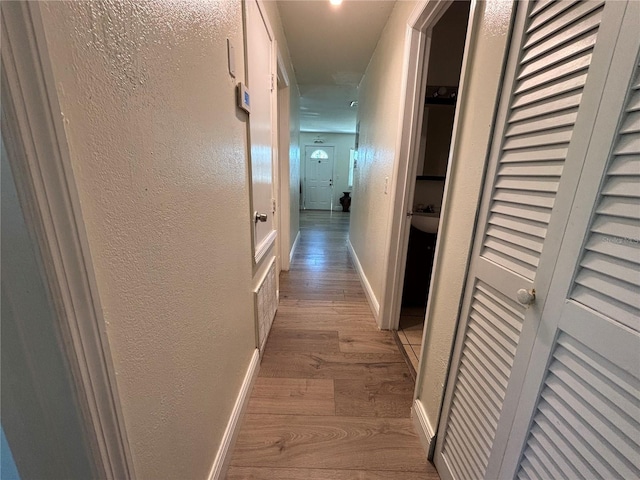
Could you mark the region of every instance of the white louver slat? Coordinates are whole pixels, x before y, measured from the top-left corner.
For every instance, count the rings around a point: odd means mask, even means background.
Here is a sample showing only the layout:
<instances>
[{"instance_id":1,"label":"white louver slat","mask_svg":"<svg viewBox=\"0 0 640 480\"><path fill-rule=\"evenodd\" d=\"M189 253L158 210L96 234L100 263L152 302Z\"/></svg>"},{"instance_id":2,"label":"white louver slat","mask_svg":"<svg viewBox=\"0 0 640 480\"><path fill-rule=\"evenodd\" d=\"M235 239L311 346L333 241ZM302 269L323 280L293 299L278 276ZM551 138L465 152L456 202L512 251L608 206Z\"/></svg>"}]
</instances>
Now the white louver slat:
<instances>
[{"instance_id":1,"label":"white louver slat","mask_svg":"<svg viewBox=\"0 0 640 480\"><path fill-rule=\"evenodd\" d=\"M633 317L638 318L638 267L640 212L640 77L636 78L633 94L625 101L630 78L637 61L637 29L632 25L640 10L634 2L568 1L518 2L487 169L458 330L436 446L435 463L442 477L454 480L508 478L530 479L638 476L631 461L638 446L638 411L637 372L623 357L633 350L633 342L627 336ZM517 302L519 291L535 289L535 301L526 307ZM617 322L604 321L604 312Z\"/></svg>"},{"instance_id":2,"label":"white louver slat","mask_svg":"<svg viewBox=\"0 0 640 480\"><path fill-rule=\"evenodd\" d=\"M496 430L518 341L524 318L524 308L484 283L478 281L474 294L458 375L456 388L449 417L450 426L444 444L443 453L456 471L458 478L482 478L486 469L490 450Z\"/></svg>"},{"instance_id":3,"label":"white louver slat","mask_svg":"<svg viewBox=\"0 0 640 480\"><path fill-rule=\"evenodd\" d=\"M571 298L635 330L640 331L640 136L640 65L632 86L601 190L600 196L585 245Z\"/></svg>"},{"instance_id":4,"label":"white louver slat","mask_svg":"<svg viewBox=\"0 0 640 480\"><path fill-rule=\"evenodd\" d=\"M611 51L607 79L602 85L591 137L586 139L587 147L552 276L529 359L498 477L525 479L567 478L586 479L640 478L640 341L638 292L640 285L640 195L637 186L640 181L640 38L637 34L637 20L640 16L640 4L632 1L627 3L607 2L607 14L619 6L622 13L615 46Z\"/></svg>"},{"instance_id":5,"label":"white louver slat","mask_svg":"<svg viewBox=\"0 0 640 480\"><path fill-rule=\"evenodd\" d=\"M530 478L639 478L640 472L637 462L640 445L640 380L565 333L561 333L557 341L544 385L540 395L517 477L521 479Z\"/></svg>"},{"instance_id":6,"label":"white louver slat","mask_svg":"<svg viewBox=\"0 0 640 480\"><path fill-rule=\"evenodd\" d=\"M507 124L497 170L494 190L482 252L482 256L528 279L534 279L568 151L587 79L603 9L602 2L562 2L548 5L535 5L531 11L511 104L507 116Z\"/></svg>"},{"instance_id":7,"label":"white louver slat","mask_svg":"<svg viewBox=\"0 0 640 480\"><path fill-rule=\"evenodd\" d=\"M481 233L482 242L477 251L482 259L529 280L533 280L538 269L543 247L583 98L603 10L603 2L541 2L532 4L522 34L522 51L513 68L511 94L505 105L505 117L501 144L494 154L495 170L485 226ZM449 418L441 450L447 464L457 478L483 478L486 473L501 414L525 315L524 307L493 285L495 278L482 279L478 275L469 303L460 350L456 386L452 392Z\"/></svg>"}]
</instances>

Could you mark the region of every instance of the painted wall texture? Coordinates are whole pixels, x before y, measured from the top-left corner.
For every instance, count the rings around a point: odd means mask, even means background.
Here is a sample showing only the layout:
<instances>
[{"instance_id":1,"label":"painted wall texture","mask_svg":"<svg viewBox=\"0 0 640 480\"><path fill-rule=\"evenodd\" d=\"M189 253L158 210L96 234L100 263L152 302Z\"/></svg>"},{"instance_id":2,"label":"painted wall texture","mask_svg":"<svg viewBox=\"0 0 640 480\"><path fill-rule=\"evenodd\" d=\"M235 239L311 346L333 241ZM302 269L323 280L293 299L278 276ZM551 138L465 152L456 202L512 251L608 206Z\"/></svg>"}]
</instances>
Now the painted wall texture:
<instances>
[{"instance_id":1,"label":"painted wall texture","mask_svg":"<svg viewBox=\"0 0 640 480\"><path fill-rule=\"evenodd\" d=\"M355 134L319 133L308 133L302 132L300 135L300 143L303 159L306 154L305 149L306 146L334 146L334 173L333 182L334 186L333 193L333 209L342 211L342 207L339 202L339 198L343 196L343 192L352 190L348 186L349 167L350 155L350 149L354 148L355 142ZM324 140L324 144L314 144L314 140L319 136Z\"/></svg>"},{"instance_id":2,"label":"painted wall texture","mask_svg":"<svg viewBox=\"0 0 640 480\"><path fill-rule=\"evenodd\" d=\"M98 2L46 2L40 6L70 150L116 372L125 423L137 479L207 478L255 346L251 287L252 265L245 115L235 107L235 80L227 72L227 38L235 44L237 79L244 78L242 7L240 1L111 0Z\"/></svg>"},{"instance_id":3,"label":"painted wall texture","mask_svg":"<svg viewBox=\"0 0 640 480\"><path fill-rule=\"evenodd\" d=\"M448 181L443 204L446 214L441 222L438 241L436 266L432 277L425 336L418 382L418 398L425 410L433 433L437 425L449 361L463 290L476 213L482 185L484 168L489 145L512 11L512 2L491 0L486 2L478 2L472 31L468 32L470 39L469 61L467 65L463 91L459 100L459 116L457 134L449 162Z\"/></svg>"},{"instance_id":4,"label":"painted wall texture","mask_svg":"<svg viewBox=\"0 0 640 480\"><path fill-rule=\"evenodd\" d=\"M387 239L390 221L391 182L395 182L394 174L400 110L403 70L404 44L407 20L415 5L415 1L402 1L396 3L359 87L359 107L358 116L360 124L358 154L358 164L354 174L354 183L350 225L350 241L378 302L382 300L385 281L385 256L388 250ZM384 194L386 177L388 180L388 194Z\"/></svg>"}]
</instances>

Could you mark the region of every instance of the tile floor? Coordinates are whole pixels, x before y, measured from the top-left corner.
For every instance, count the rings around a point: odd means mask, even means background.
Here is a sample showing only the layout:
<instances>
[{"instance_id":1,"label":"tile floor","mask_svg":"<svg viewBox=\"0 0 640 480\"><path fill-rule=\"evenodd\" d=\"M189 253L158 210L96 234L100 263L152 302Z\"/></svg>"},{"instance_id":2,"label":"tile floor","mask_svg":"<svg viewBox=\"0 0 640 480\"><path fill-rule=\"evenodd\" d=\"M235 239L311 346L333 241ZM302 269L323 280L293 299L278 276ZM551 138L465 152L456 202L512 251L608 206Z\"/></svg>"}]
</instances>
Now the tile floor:
<instances>
[{"instance_id":1,"label":"tile floor","mask_svg":"<svg viewBox=\"0 0 640 480\"><path fill-rule=\"evenodd\" d=\"M422 337L424 323L425 309L417 307L402 307L398 333L399 339L413 367L414 371L417 371L421 351Z\"/></svg>"}]
</instances>

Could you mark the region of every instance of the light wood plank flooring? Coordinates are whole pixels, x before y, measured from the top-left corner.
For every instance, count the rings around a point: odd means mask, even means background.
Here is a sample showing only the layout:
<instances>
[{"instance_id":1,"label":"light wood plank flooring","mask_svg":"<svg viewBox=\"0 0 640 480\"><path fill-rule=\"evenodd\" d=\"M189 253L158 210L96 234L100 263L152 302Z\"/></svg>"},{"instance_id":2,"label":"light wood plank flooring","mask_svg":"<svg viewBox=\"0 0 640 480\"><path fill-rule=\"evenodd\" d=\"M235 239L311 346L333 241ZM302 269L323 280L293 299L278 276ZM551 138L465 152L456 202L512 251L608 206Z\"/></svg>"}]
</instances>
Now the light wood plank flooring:
<instances>
[{"instance_id":1,"label":"light wood plank flooring","mask_svg":"<svg viewBox=\"0 0 640 480\"><path fill-rule=\"evenodd\" d=\"M265 351L259 373L233 454L227 478L231 480L247 479L266 480L439 480L437 472L427 460L413 427L410 414L414 384L407 365L390 333L378 330L348 253L347 242L349 214L340 212L308 212L301 212L301 237L289 272L281 273L280 304Z\"/></svg>"}]
</instances>

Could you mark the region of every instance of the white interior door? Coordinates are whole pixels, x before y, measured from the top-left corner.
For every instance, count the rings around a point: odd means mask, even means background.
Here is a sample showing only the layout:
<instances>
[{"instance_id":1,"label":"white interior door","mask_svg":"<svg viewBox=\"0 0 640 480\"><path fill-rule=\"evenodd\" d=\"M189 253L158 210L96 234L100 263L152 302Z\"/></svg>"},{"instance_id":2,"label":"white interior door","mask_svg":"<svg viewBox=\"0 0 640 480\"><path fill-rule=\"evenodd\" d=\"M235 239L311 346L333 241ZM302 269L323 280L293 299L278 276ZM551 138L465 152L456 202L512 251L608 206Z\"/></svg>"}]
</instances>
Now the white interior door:
<instances>
[{"instance_id":1,"label":"white interior door","mask_svg":"<svg viewBox=\"0 0 640 480\"><path fill-rule=\"evenodd\" d=\"M332 210L333 180L334 146L306 146L305 151L305 206L307 209L322 210Z\"/></svg>"},{"instance_id":2,"label":"white interior door","mask_svg":"<svg viewBox=\"0 0 640 480\"><path fill-rule=\"evenodd\" d=\"M490 156L459 327L437 440L435 461L442 478L498 478L535 339L580 176L626 5L622 2L518 2L511 46ZM527 306L526 293L535 291L535 302Z\"/></svg>"},{"instance_id":3,"label":"white interior door","mask_svg":"<svg viewBox=\"0 0 640 480\"><path fill-rule=\"evenodd\" d=\"M274 207L273 176L273 94L274 51L272 35L258 3L254 0L245 3L247 40L247 81L250 94L251 112L249 118L251 153L250 157L252 188L252 208L254 213L266 215L265 221L258 221L252 216L254 227L254 246L256 255L267 248L275 240L275 225L273 221Z\"/></svg>"},{"instance_id":4,"label":"white interior door","mask_svg":"<svg viewBox=\"0 0 640 480\"><path fill-rule=\"evenodd\" d=\"M600 107L572 211L536 339L501 471L502 478L640 478L640 187L640 37L637 32L640 7L639 2L630 2L611 67L611 72Z\"/></svg>"}]
</instances>

